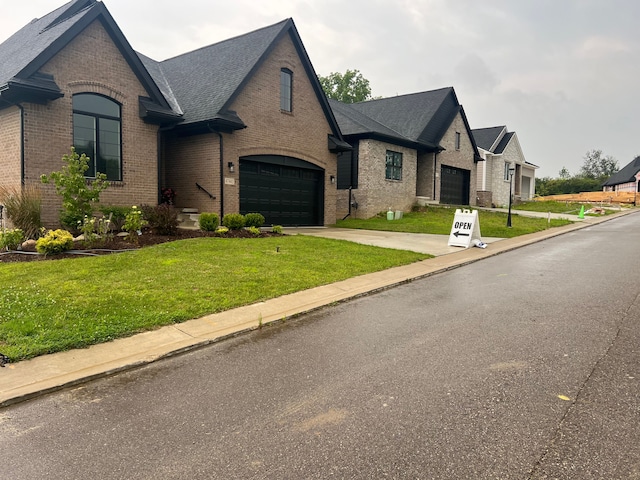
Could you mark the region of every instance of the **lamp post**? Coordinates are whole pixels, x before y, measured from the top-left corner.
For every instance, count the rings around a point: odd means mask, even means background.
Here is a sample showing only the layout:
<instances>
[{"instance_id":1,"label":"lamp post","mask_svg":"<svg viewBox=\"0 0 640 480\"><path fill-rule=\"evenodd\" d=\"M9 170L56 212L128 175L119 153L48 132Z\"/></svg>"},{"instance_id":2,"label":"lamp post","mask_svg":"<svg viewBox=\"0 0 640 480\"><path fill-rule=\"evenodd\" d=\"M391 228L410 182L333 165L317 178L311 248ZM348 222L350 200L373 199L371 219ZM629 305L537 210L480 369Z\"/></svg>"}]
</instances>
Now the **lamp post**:
<instances>
[{"instance_id":1,"label":"lamp post","mask_svg":"<svg viewBox=\"0 0 640 480\"><path fill-rule=\"evenodd\" d=\"M509 206L508 210L507 227L511 228L512 226L511 207L512 209L512 181L515 170L516 169L512 167L508 169L510 186L509 193Z\"/></svg>"}]
</instances>

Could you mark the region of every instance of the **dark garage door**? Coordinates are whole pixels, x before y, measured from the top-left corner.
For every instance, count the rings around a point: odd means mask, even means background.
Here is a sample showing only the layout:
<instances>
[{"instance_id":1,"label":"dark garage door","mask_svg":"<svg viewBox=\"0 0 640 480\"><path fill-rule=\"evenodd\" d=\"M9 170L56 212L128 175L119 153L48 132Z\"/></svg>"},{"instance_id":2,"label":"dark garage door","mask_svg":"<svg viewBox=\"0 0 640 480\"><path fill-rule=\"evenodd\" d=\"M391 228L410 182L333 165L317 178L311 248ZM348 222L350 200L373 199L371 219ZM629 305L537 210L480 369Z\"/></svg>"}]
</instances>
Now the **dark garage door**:
<instances>
[{"instance_id":1,"label":"dark garage door","mask_svg":"<svg viewBox=\"0 0 640 480\"><path fill-rule=\"evenodd\" d=\"M324 208L323 199L323 187L324 171L318 167L301 160L289 157L273 156L253 156L240 158L240 213L258 212L264 215L267 225L299 226L322 225Z\"/></svg>"},{"instance_id":2,"label":"dark garage door","mask_svg":"<svg viewBox=\"0 0 640 480\"><path fill-rule=\"evenodd\" d=\"M470 171L442 165L441 170L441 186L440 203L444 204L463 205L469 205Z\"/></svg>"}]
</instances>

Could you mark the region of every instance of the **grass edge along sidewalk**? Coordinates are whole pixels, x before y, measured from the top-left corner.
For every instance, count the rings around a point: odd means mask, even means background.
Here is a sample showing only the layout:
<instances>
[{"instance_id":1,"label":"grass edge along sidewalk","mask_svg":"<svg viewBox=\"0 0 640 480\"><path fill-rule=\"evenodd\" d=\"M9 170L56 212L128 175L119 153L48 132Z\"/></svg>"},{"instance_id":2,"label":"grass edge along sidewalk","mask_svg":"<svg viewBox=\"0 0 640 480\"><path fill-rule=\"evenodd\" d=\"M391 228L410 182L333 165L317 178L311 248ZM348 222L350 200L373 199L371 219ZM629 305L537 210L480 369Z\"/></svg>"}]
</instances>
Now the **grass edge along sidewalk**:
<instances>
[{"instance_id":1,"label":"grass edge along sidewalk","mask_svg":"<svg viewBox=\"0 0 640 480\"><path fill-rule=\"evenodd\" d=\"M175 241L134 251L105 256L58 260L47 262L9 263L0 266L0 351L13 362L45 354L83 347L250 304L368 273L408 264L431 257L427 254L368 246L345 241L301 236L285 236L253 239L206 238Z\"/></svg>"}]
</instances>

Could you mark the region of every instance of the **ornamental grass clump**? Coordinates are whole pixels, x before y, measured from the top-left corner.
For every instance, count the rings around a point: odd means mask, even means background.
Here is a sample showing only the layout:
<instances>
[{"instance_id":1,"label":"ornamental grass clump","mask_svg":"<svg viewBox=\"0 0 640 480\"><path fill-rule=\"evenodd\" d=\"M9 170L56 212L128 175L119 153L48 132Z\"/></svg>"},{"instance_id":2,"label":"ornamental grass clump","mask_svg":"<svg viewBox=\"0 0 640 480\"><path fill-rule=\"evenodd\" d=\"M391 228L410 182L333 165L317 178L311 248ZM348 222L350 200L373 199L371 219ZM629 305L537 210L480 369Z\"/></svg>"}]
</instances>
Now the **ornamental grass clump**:
<instances>
[{"instance_id":1,"label":"ornamental grass clump","mask_svg":"<svg viewBox=\"0 0 640 480\"><path fill-rule=\"evenodd\" d=\"M14 227L21 230L27 239L35 239L39 237L41 226L42 228L41 215L41 192L38 187L31 185L8 187L0 187L0 204L3 205L7 216L11 221Z\"/></svg>"},{"instance_id":2,"label":"ornamental grass clump","mask_svg":"<svg viewBox=\"0 0 640 480\"><path fill-rule=\"evenodd\" d=\"M199 217L199 226L201 230L215 232L219 225L219 217L217 213L212 213L202 212Z\"/></svg>"},{"instance_id":3,"label":"ornamental grass clump","mask_svg":"<svg viewBox=\"0 0 640 480\"><path fill-rule=\"evenodd\" d=\"M4 249L9 250L17 250L21 245L25 238L22 229L8 229L0 232L0 250Z\"/></svg>"},{"instance_id":4,"label":"ornamental grass clump","mask_svg":"<svg viewBox=\"0 0 640 480\"><path fill-rule=\"evenodd\" d=\"M37 240L36 245L36 252L47 255L52 254L59 254L72 249L74 245L72 234L66 230L59 229L55 230L49 230L44 236Z\"/></svg>"}]
</instances>

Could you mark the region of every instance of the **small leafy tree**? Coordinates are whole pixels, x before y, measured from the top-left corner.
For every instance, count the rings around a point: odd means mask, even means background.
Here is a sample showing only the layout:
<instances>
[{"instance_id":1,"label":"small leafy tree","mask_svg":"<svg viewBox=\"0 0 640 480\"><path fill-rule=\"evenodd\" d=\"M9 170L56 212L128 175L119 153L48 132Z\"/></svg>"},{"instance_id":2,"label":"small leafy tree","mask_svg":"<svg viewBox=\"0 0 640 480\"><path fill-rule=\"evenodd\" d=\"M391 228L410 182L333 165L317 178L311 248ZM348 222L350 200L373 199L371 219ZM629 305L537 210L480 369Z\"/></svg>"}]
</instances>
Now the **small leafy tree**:
<instances>
[{"instance_id":1,"label":"small leafy tree","mask_svg":"<svg viewBox=\"0 0 640 480\"><path fill-rule=\"evenodd\" d=\"M59 171L46 175L41 176L41 182L47 184L51 182L55 185L56 193L62 197L62 209L60 215L60 222L65 226L73 230L77 229L78 224L84 220L85 216L91 217L93 213L93 205L99 203L99 197L101 192L108 188L109 183L105 174L97 173L96 178L90 181L85 177L85 173L88 169L89 158L84 154L80 155L71 146L71 154L66 154L61 158L66 165Z\"/></svg>"},{"instance_id":2,"label":"small leafy tree","mask_svg":"<svg viewBox=\"0 0 640 480\"><path fill-rule=\"evenodd\" d=\"M327 76L318 76L320 83L327 97L349 104L368 100L372 98L370 83L358 70L348 70L343 74L334 71Z\"/></svg>"},{"instance_id":3,"label":"small leafy tree","mask_svg":"<svg viewBox=\"0 0 640 480\"><path fill-rule=\"evenodd\" d=\"M581 168L581 176L587 178L604 180L618 171L619 167L617 160L613 157L609 155L603 156L601 150L590 150L585 154L583 166Z\"/></svg>"}]
</instances>

